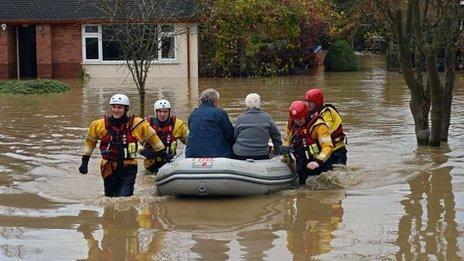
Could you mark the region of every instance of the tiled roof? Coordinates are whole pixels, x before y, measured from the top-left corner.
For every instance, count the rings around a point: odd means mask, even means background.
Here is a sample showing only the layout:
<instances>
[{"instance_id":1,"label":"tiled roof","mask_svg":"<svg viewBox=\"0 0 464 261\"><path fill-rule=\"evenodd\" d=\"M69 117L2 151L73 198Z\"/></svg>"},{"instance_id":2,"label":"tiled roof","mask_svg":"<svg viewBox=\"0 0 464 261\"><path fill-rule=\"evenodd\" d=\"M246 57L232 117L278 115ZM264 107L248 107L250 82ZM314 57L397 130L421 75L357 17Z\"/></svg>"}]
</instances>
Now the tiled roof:
<instances>
[{"instance_id":1,"label":"tiled roof","mask_svg":"<svg viewBox=\"0 0 464 261\"><path fill-rule=\"evenodd\" d=\"M95 2L100 1L120 2L135 11L137 6L137 0L0 0L0 23L4 21L23 21L27 20L38 21L64 21L87 20L98 20L104 18L101 12L95 7ZM163 12L157 12L157 18L164 18L184 20L191 20L196 8L195 0L159 0L160 5L166 4L167 8L162 8Z\"/></svg>"}]
</instances>

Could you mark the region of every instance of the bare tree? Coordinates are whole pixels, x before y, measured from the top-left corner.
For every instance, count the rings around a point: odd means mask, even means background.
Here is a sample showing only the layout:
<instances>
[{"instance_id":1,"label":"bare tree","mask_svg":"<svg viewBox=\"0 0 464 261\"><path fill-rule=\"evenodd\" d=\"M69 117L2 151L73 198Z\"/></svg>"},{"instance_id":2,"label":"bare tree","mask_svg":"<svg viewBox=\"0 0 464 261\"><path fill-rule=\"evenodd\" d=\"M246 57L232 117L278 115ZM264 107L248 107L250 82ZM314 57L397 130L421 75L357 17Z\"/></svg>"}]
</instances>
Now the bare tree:
<instances>
[{"instance_id":1,"label":"bare tree","mask_svg":"<svg viewBox=\"0 0 464 261\"><path fill-rule=\"evenodd\" d=\"M416 137L419 145L440 146L441 141L447 141L451 115L452 92L455 82L455 66L457 43L462 39L463 31L460 25L463 18L463 12L459 0L373 0L384 19L393 39L398 46L399 63L406 83L411 93L410 107L414 120ZM438 65L440 55L444 56L444 80L440 77ZM421 61L425 61L425 76L422 70Z\"/></svg>"},{"instance_id":2,"label":"bare tree","mask_svg":"<svg viewBox=\"0 0 464 261\"><path fill-rule=\"evenodd\" d=\"M188 33L187 26L173 26L184 20L192 19L194 12L188 8L192 7L192 0L92 0L93 6L101 13L104 23L103 38L108 37L109 43L115 49L119 50L116 57L111 57L117 60L123 60L130 73L139 93L140 103L140 117L144 116L145 101L146 91L145 86L150 68L159 57L160 49L162 54L170 55L174 47L174 36Z\"/></svg>"}]
</instances>

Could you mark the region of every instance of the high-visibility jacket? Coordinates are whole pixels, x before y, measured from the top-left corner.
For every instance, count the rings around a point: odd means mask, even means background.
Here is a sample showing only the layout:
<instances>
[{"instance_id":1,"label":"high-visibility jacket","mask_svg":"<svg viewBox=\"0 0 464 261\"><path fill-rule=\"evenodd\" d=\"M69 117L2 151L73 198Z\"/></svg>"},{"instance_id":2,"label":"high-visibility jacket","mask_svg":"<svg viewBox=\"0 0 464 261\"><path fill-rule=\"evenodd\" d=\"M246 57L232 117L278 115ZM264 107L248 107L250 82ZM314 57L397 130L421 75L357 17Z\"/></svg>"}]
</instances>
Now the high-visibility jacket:
<instances>
[{"instance_id":1,"label":"high-visibility jacket","mask_svg":"<svg viewBox=\"0 0 464 261\"><path fill-rule=\"evenodd\" d=\"M324 120L329 129L334 147L334 151L345 147L345 136L342 125L342 119L337 109L333 105L329 104L325 104L320 110L320 115Z\"/></svg>"},{"instance_id":2,"label":"high-visibility jacket","mask_svg":"<svg viewBox=\"0 0 464 261\"><path fill-rule=\"evenodd\" d=\"M305 157L310 161L316 161L321 164L325 162L330 156L334 147L331 139L329 130L322 118L316 117L315 119L309 120L305 126L297 126L294 121L290 119L287 123L286 130L286 137L282 143L287 146L293 146L297 152L302 148L304 149Z\"/></svg>"},{"instance_id":3,"label":"high-visibility jacket","mask_svg":"<svg viewBox=\"0 0 464 261\"><path fill-rule=\"evenodd\" d=\"M105 123L105 127L107 131L106 135L101 139L100 144L100 150L102 158L112 161L117 162L124 159L127 160L136 158L137 148L137 140L132 136L131 132L132 128L137 127L133 125L134 116L130 116L127 121L117 126L112 124L108 116L104 116Z\"/></svg>"},{"instance_id":4,"label":"high-visibility jacket","mask_svg":"<svg viewBox=\"0 0 464 261\"><path fill-rule=\"evenodd\" d=\"M184 121L180 120L175 116L171 116L165 124L160 123L155 117L148 116L146 119L150 124L150 126L154 129L168 151L171 155L175 155L177 147L177 140L179 139L182 143L187 144L187 138L189 133L188 128ZM144 165L146 169L157 162L163 162L163 158L158 157L154 159L144 159ZM149 150L150 148L145 147Z\"/></svg>"},{"instance_id":5,"label":"high-visibility jacket","mask_svg":"<svg viewBox=\"0 0 464 261\"><path fill-rule=\"evenodd\" d=\"M182 143L187 144L187 138L189 133L188 128L184 121L180 120L176 116L172 116L168 119L166 123L161 123L154 117L149 116L146 118L150 125L156 132L158 136L169 151L170 154L175 155L176 151L177 140L179 139Z\"/></svg>"},{"instance_id":6,"label":"high-visibility jacket","mask_svg":"<svg viewBox=\"0 0 464 261\"><path fill-rule=\"evenodd\" d=\"M146 142L150 144L156 152L165 148L155 131L145 120L139 117L130 116L129 119L132 123L127 125L127 128L130 133L131 139L130 141ZM108 127L105 123L105 117L94 121L90 124L84 144L84 148L83 155L91 156L91 155L99 140L105 143L110 133L107 128ZM123 161L123 165L137 165L136 156L132 157L124 157ZM102 174L104 177L108 175L103 173L103 167L107 165L107 162L113 162L113 159L102 157L101 165L102 169ZM128 132L120 131L121 135ZM108 152L102 151L104 154ZM105 149L105 146L101 147Z\"/></svg>"}]
</instances>

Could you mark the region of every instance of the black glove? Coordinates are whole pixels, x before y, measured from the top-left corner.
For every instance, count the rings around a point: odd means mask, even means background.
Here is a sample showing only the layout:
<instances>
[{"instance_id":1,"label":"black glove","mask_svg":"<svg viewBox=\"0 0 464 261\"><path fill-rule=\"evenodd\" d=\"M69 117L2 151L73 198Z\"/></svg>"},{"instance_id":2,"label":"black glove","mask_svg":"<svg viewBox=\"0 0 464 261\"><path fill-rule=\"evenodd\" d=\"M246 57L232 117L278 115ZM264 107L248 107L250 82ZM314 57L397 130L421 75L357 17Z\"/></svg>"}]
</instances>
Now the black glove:
<instances>
[{"instance_id":1,"label":"black glove","mask_svg":"<svg viewBox=\"0 0 464 261\"><path fill-rule=\"evenodd\" d=\"M169 154L165 149L162 153L162 155L161 155L164 161L168 163L172 161L173 157L173 155Z\"/></svg>"},{"instance_id":2,"label":"black glove","mask_svg":"<svg viewBox=\"0 0 464 261\"><path fill-rule=\"evenodd\" d=\"M86 155L83 155L82 158L82 162L79 168L79 172L82 174L87 174L88 172L88 164L90 157Z\"/></svg>"},{"instance_id":3,"label":"black glove","mask_svg":"<svg viewBox=\"0 0 464 261\"><path fill-rule=\"evenodd\" d=\"M152 149L142 149L144 150L140 151L140 154L148 159L152 159L156 158L156 152Z\"/></svg>"},{"instance_id":4,"label":"black glove","mask_svg":"<svg viewBox=\"0 0 464 261\"><path fill-rule=\"evenodd\" d=\"M289 154L291 151L291 147L289 146L282 146L281 149L281 153L284 154Z\"/></svg>"}]
</instances>

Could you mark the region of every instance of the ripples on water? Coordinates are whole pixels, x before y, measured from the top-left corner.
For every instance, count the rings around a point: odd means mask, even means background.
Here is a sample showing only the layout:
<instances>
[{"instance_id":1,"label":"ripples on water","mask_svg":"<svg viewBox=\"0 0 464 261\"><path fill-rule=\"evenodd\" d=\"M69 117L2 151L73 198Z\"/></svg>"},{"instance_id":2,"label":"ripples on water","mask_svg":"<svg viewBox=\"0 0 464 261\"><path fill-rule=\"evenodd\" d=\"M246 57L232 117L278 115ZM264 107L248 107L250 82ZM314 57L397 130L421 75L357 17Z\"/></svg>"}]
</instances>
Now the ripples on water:
<instances>
[{"instance_id":1,"label":"ripples on water","mask_svg":"<svg viewBox=\"0 0 464 261\"><path fill-rule=\"evenodd\" d=\"M323 88L327 102L335 104L342 114L348 139L348 166L308 181L308 187L282 192L271 196L237 199L197 200L154 196L154 178L140 170L136 185L135 197L112 199L103 197L103 183L100 177L98 155L94 152L87 175L80 175L77 170L86 129L92 120L108 113L108 99L115 93L123 91L131 98L131 112L137 111L139 102L136 89L119 80L93 79L82 88L75 82L71 91L63 94L17 96L0 94L0 232L1 256L28 259L99 259L103 256L126 259L207 259L218 260L231 259L306 260L316 256L322 259L412 259L426 257L424 250L439 260L444 254L452 260L463 256L463 239L457 232L462 230L463 210L464 115L460 112L464 105L463 74L459 75L454 93L452 125L447 146L440 148L416 147L412 116L408 110L409 93L399 73L386 71L380 59L366 57L367 68L363 71L352 73L317 73L313 75L256 79L201 79L189 82L182 79L151 80L148 84L146 112L151 113L153 101L159 98L169 98L178 117L185 119L198 102L198 93L207 88L217 88L221 94L221 105L229 114L233 122L244 109L244 98L250 91L261 94L263 109L271 114L282 132L286 123L288 106L294 99L301 99L309 87ZM432 249L431 243L440 246Z\"/></svg>"}]
</instances>

